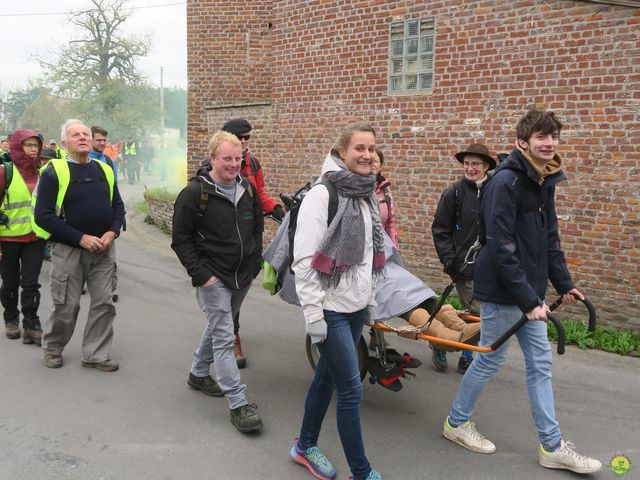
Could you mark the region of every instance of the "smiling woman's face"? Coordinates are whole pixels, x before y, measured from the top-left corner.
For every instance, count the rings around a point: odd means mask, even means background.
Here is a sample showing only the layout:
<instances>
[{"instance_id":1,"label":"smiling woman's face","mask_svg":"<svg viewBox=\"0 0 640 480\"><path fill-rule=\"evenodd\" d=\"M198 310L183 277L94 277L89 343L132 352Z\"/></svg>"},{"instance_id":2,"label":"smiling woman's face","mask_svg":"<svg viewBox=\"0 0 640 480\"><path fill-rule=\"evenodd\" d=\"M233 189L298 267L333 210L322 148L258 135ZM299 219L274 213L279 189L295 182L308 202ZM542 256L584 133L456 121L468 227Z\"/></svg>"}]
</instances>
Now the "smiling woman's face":
<instances>
[{"instance_id":1,"label":"smiling woman's face","mask_svg":"<svg viewBox=\"0 0 640 480\"><path fill-rule=\"evenodd\" d=\"M371 172L371 163L375 154L375 136L370 132L355 131L346 149L340 148L338 151L347 168L353 172L362 175L369 175Z\"/></svg>"}]
</instances>

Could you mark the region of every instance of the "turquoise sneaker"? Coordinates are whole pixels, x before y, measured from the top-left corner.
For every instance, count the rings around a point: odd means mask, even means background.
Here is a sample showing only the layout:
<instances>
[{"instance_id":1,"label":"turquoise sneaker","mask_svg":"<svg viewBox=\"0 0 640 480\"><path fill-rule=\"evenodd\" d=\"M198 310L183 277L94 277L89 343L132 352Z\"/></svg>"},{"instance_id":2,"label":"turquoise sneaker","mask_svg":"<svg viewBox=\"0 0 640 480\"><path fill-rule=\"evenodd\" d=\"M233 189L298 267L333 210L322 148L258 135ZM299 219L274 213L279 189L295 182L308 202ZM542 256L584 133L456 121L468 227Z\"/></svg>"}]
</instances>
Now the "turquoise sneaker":
<instances>
[{"instance_id":1,"label":"turquoise sneaker","mask_svg":"<svg viewBox=\"0 0 640 480\"><path fill-rule=\"evenodd\" d=\"M382 475L378 472L374 470L371 470L365 480L382 480ZM351 480L354 478L352 476L348 478Z\"/></svg>"},{"instance_id":2,"label":"turquoise sneaker","mask_svg":"<svg viewBox=\"0 0 640 480\"><path fill-rule=\"evenodd\" d=\"M299 444L298 438L295 438L293 446L290 451L291 458L297 463L304 466L317 478L321 480L333 480L336 476L336 470L332 464L320 450L316 446L303 450Z\"/></svg>"}]
</instances>

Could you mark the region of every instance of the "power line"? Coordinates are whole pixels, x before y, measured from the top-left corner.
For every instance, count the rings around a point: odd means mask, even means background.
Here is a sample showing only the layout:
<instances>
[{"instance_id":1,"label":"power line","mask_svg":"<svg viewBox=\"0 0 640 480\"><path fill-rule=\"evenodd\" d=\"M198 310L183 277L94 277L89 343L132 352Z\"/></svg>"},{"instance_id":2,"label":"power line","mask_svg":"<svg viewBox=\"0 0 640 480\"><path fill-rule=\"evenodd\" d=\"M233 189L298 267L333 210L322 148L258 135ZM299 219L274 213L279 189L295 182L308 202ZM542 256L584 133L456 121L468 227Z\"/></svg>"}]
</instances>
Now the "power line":
<instances>
[{"instance_id":1,"label":"power line","mask_svg":"<svg viewBox=\"0 0 640 480\"><path fill-rule=\"evenodd\" d=\"M0 13L0 17L14 17L37 16L48 16L73 15L96 11L96 9L89 9L84 11L76 12L71 11L63 12L53 12L31 13ZM186 2L180 2L176 3L171 3L155 5L132 7L125 7L125 10L137 10L155 8L167 7L169 6L186 5Z\"/></svg>"}]
</instances>

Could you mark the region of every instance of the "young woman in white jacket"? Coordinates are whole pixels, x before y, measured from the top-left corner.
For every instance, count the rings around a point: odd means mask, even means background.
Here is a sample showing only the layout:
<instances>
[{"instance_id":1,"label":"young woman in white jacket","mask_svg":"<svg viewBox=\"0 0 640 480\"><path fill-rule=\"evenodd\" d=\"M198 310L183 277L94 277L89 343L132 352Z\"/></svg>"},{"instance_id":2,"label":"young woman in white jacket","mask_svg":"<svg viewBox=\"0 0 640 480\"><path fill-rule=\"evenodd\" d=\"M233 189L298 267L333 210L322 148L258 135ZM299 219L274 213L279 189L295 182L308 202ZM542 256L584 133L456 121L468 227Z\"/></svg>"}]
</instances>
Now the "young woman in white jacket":
<instances>
[{"instance_id":1,"label":"young woman in white jacket","mask_svg":"<svg viewBox=\"0 0 640 480\"><path fill-rule=\"evenodd\" d=\"M291 449L292 458L309 469L317 479L333 479L336 475L335 468L317 447L320 430L334 390L337 397L337 425L344 452L354 480L374 480L383 478L370 465L365 454L360 423L360 405L362 397L362 385L359 373L356 346L361 336L364 323L374 320L368 315L374 304L374 280L384 269L383 227L380 220L379 207L375 194L376 178L370 173L376 138L374 129L364 122L348 126L339 137L323 165L322 180L334 184L338 195L338 207L334 218L328 226L329 193L326 186L320 182L309 191L300 207L294 243L294 256L292 267L295 273L296 290L304 312L307 333L318 347L320 358L306 398L304 415L300 435Z\"/></svg>"}]
</instances>

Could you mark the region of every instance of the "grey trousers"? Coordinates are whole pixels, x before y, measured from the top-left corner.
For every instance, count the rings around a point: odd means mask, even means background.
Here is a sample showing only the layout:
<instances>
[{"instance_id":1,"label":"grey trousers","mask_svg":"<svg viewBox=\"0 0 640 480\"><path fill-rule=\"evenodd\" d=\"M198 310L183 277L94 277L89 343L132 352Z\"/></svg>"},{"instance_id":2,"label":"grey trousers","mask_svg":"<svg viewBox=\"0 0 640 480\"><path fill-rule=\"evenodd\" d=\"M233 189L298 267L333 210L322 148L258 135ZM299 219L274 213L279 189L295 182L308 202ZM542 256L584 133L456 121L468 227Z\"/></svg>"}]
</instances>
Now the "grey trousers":
<instances>
[{"instance_id":1,"label":"grey trousers","mask_svg":"<svg viewBox=\"0 0 640 480\"><path fill-rule=\"evenodd\" d=\"M84 333L82 347L82 360L88 362L98 362L111 358L111 352L113 333L113 323L116 313L112 300L112 283L115 255L113 244L107 252L93 253L85 249L72 247L57 242L52 244L51 255L51 291L53 307L50 315L43 325L42 347L45 353L62 354L74 331L80 307L81 290L85 281L91 301Z\"/></svg>"},{"instance_id":2,"label":"grey trousers","mask_svg":"<svg viewBox=\"0 0 640 480\"><path fill-rule=\"evenodd\" d=\"M462 304L464 309L466 309L473 315L480 316L480 302L473 298L474 280L462 280L456 283L456 290L459 298Z\"/></svg>"},{"instance_id":3,"label":"grey trousers","mask_svg":"<svg viewBox=\"0 0 640 480\"><path fill-rule=\"evenodd\" d=\"M215 378L222 391L225 395L231 409L247 404L245 392L247 386L242 384L234 353L234 328L233 317L238 311L249 289L235 290L229 289L219 280L212 285L205 287L196 287L196 298L200 307L207 317L208 322L197 348L194 353L191 373L198 377L205 377L210 375L210 366L214 363Z\"/></svg>"}]
</instances>

